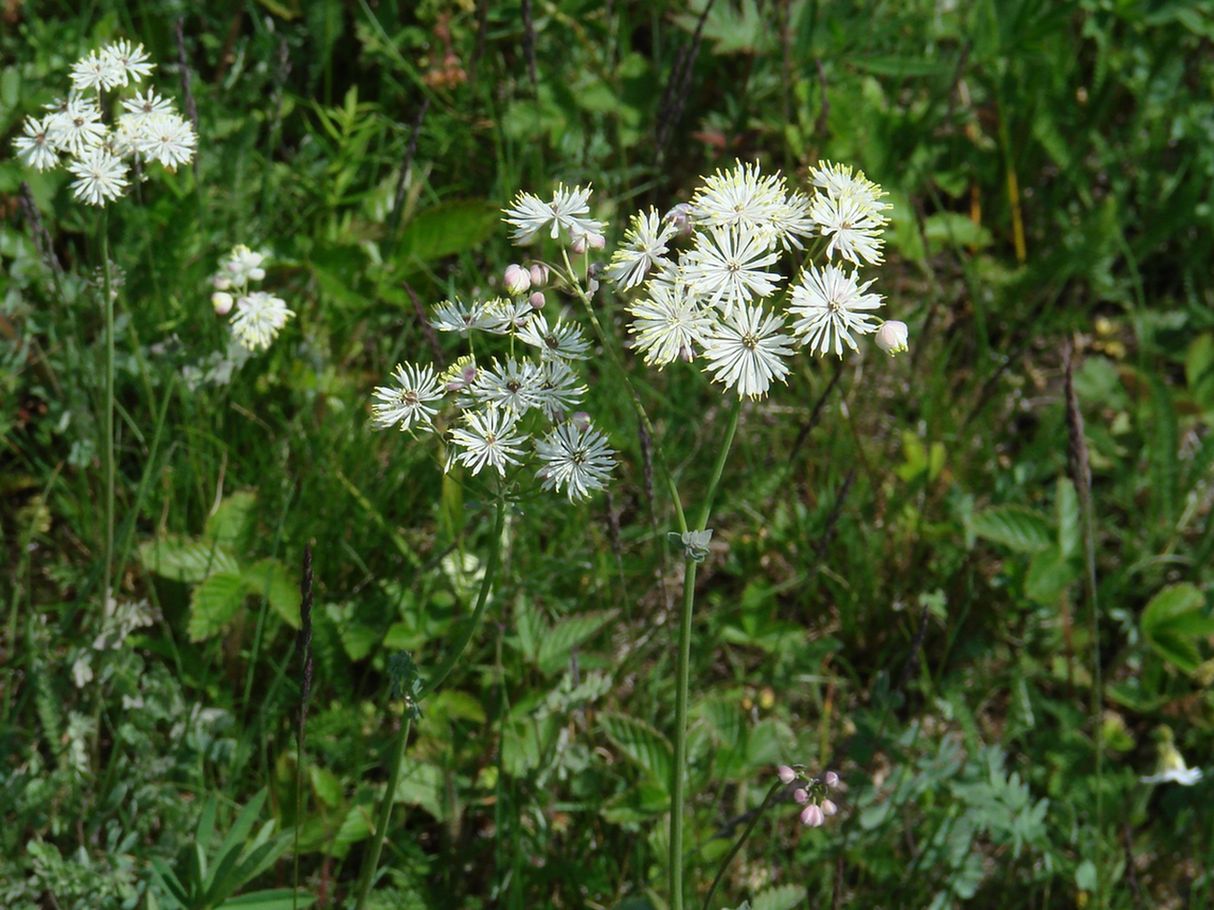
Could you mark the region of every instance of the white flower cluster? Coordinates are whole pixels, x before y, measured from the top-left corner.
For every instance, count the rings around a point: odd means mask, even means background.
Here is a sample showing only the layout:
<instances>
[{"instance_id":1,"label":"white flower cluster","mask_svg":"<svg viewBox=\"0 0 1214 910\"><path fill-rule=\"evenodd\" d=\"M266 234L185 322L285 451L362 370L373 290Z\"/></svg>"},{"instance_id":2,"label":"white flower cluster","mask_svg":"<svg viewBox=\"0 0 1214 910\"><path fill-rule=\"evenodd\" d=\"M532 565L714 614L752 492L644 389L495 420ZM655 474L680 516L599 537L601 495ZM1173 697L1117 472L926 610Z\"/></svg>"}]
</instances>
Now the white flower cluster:
<instances>
[{"instance_id":1,"label":"white flower cluster","mask_svg":"<svg viewBox=\"0 0 1214 910\"><path fill-rule=\"evenodd\" d=\"M149 88L121 101L121 113L113 119L113 99L106 94L141 82L154 68L142 46L122 39L80 59L71 70L72 87L67 96L48 105L46 116L26 118L22 134L13 142L18 158L40 172L63 165L76 179L71 183L75 196L87 204L101 206L124 195L129 186L129 161L157 162L170 172L192 160L198 140L190 123L176 113L172 102Z\"/></svg>"},{"instance_id":2,"label":"white flower cluster","mask_svg":"<svg viewBox=\"0 0 1214 910\"><path fill-rule=\"evenodd\" d=\"M506 269L502 279L511 296L469 303L455 298L435 307L430 325L439 331L468 337L475 331L505 342L508 353L479 361L470 353L439 373L431 365L398 364L391 385L375 388L372 412L375 427L436 431L436 419L449 405L454 411L445 471L460 463L475 475L490 467L503 477L510 468L521 466L531 452L539 466L535 473L544 489L563 492L570 501L584 500L605 487L615 463L615 452L584 412L573 412L588 390L575 371L578 363L588 358L590 347L579 327L558 317L551 320L541 311L546 302L541 289L550 278L547 267L537 262L528 268L515 264Z\"/></svg>"},{"instance_id":3,"label":"white flower cluster","mask_svg":"<svg viewBox=\"0 0 1214 910\"><path fill-rule=\"evenodd\" d=\"M235 247L221 263L219 271L212 277L211 282L215 290L211 297L213 307L217 315L226 316L235 308L230 324L233 335L244 348L251 351L267 349L289 319L296 314L287 307L283 299L263 291L250 291L249 283L265 279L266 256L242 244Z\"/></svg>"},{"instance_id":4,"label":"white flower cluster","mask_svg":"<svg viewBox=\"0 0 1214 910\"><path fill-rule=\"evenodd\" d=\"M823 162L811 172L807 193L790 187L782 175L763 174L757 165L740 163L704 179L690 203L677 206L661 218L654 209L636 213L603 274L621 291L641 290L628 306L634 345L648 364L662 367L678 358L690 362L702 356L711 378L742 396L762 397L775 379L783 382L789 371L787 361L800 346L819 356L857 349L856 336L876 333L877 346L890 353L908 349L906 325L876 317L883 298L869 290L874 280L861 280L859 266L882 262L883 231L888 222L883 189L849 166ZM554 237L558 232L560 191L551 204L521 196L506 218L532 238L551 223ZM784 290L785 274L797 272L796 280ZM589 207L577 211L584 221Z\"/></svg>"}]
</instances>

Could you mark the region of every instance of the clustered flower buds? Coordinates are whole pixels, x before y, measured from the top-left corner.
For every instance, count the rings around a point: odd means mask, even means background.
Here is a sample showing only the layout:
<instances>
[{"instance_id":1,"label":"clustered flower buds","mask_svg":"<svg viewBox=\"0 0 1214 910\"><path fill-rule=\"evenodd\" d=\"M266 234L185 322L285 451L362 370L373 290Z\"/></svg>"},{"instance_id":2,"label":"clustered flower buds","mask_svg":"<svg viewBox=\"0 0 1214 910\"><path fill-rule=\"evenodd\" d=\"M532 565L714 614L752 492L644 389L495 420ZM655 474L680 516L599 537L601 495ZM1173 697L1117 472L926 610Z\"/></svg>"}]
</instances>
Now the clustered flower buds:
<instances>
[{"instance_id":1,"label":"clustered flower buds","mask_svg":"<svg viewBox=\"0 0 1214 910\"><path fill-rule=\"evenodd\" d=\"M136 165L136 173L146 180L146 171L138 165L155 162L171 173L193 160L197 139L192 125L177 113L171 100L159 95L152 87L121 100L121 111L115 116L116 91L140 83L154 68L142 46L122 39L82 58L73 65L68 96L48 104L44 117L28 117L14 145L19 160L41 172L63 165L76 178L71 185L74 195L88 205L103 206L124 195L130 185L128 160Z\"/></svg>"},{"instance_id":2,"label":"clustered flower buds","mask_svg":"<svg viewBox=\"0 0 1214 910\"><path fill-rule=\"evenodd\" d=\"M791 790L792 799L799 805L803 807L800 813L800 822L809 827L821 827L826 819L838 813L838 807L827 795L829 791L839 788L840 780L835 771L828 771L820 777L809 776L801 766L780 765L777 770L778 780Z\"/></svg>"},{"instance_id":3,"label":"clustered flower buds","mask_svg":"<svg viewBox=\"0 0 1214 910\"><path fill-rule=\"evenodd\" d=\"M233 334L241 345L249 350L267 349L289 319L295 315L281 298L262 291L250 291L249 283L264 280L267 256L242 244L237 246L221 261L219 270L212 276L211 283L215 290L210 297L215 314L226 317L235 306L236 311L230 323Z\"/></svg>"}]
</instances>

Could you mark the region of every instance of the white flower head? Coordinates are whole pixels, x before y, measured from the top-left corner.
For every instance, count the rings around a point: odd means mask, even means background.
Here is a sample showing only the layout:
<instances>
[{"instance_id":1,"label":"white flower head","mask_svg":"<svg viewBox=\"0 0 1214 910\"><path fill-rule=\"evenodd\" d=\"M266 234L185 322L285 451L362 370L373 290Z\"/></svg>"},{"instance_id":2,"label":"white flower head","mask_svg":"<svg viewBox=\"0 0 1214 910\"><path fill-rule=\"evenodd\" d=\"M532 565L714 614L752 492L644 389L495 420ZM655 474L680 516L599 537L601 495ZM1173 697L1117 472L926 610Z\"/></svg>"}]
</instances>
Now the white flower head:
<instances>
[{"instance_id":1,"label":"white flower head","mask_svg":"<svg viewBox=\"0 0 1214 910\"><path fill-rule=\"evenodd\" d=\"M627 290L641 284L649 272L663 263L670 264L665 255L668 251L668 244L676 236L678 229L674 224L662 220L655 209L650 208L648 212L639 212L633 216L625 236L624 244L615 251L605 273L606 277L621 290Z\"/></svg>"},{"instance_id":2,"label":"white flower head","mask_svg":"<svg viewBox=\"0 0 1214 910\"><path fill-rule=\"evenodd\" d=\"M818 226L810 215L811 201L805 194L798 192L791 192L775 209L771 215L769 225L781 246L787 249L803 249L802 239L817 234Z\"/></svg>"},{"instance_id":3,"label":"white flower head","mask_svg":"<svg viewBox=\"0 0 1214 910\"><path fill-rule=\"evenodd\" d=\"M238 341L248 350L267 349L289 319L295 315L287 306L284 300L266 292L257 291L237 299L235 315L231 319L231 329Z\"/></svg>"},{"instance_id":4,"label":"white flower head","mask_svg":"<svg viewBox=\"0 0 1214 910\"><path fill-rule=\"evenodd\" d=\"M684 278L689 289L698 297L728 312L734 305L773 294L782 278L779 274L764 270L777 262L778 255L772 247L770 234L753 228L719 226L695 235L695 247L683 257Z\"/></svg>"},{"instance_id":5,"label":"white flower head","mask_svg":"<svg viewBox=\"0 0 1214 910\"><path fill-rule=\"evenodd\" d=\"M470 390L473 399L480 404L509 409L520 416L541 404L540 367L531 361L508 358L503 365L494 359L492 367L481 370Z\"/></svg>"},{"instance_id":6,"label":"white flower head","mask_svg":"<svg viewBox=\"0 0 1214 910\"><path fill-rule=\"evenodd\" d=\"M856 264L864 263L879 264L882 260L883 230L889 220L884 211L892 206L879 200L886 194L882 188L848 166L823 162L811 173L811 179L821 190L812 201L809 214L823 235L829 238L827 257L833 257L836 253Z\"/></svg>"},{"instance_id":7,"label":"white flower head","mask_svg":"<svg viewBox=\"0 0 1214 910\"><path fill-rule=\"evenodd\" d=\"M108 131L101 118L101 113L93 100L83 95L73 94L64 102L58 103L48 119L48 138L55 148L75 157L83 157L87 151L103 144Z\"/></svg>"},{"instance_id":8,"label":"white flower head","mask_svg":"<svg viewBox=\"0 0 1214 910\"><path fill-rule=\"evenodd\" d=\"M108 63L110 67L120 75L118 84L124 86L130 83L138 83L145 77L150 76L155 65L149 62L149 58L142 44L136 45L125 39L121 39L103 48L100 54Z\"/></svg>"},{"instance_id":9,"label":"white flower head","mask_svg":"<svg viewBox=\"0 0 1214 910\"><path fill-rule=\"evenodd\" d=\"M578 326L562 322L559 318L550 325L543 311L535 311L517 336L520 341L540 349L542 359L580 360L588 358L589 345Z\"/></svg>"},{"instance_id":10,"label":"white flower head","mask_svg":"<svg viewBox=\"0 0 1214 910\"><path fill-rule=\"evenodd\" d=\"M14 140L14 146L18 157L26 164L41 172L55 167L60 163L50 136L50 117L38 118L31 117L26 118L23 129L23 134Z\"/></svg>"},{"instance_id":11,"label":"white flower head","mask_svg":"<svg viewBox=\"0 0 1214 910\"><path fill-rule=\"evenodd\" d=\"M121 85L126 85L127 76L120 63L107 53L92 51L87 55L79 59L72 67L71 80L73 87L76 91L107 91Z\"/></svg>"},{"instance_id":12,"label":"white flower head","mask_svg":"<svg viewBox=\"0 0 1214 910\"><path fill-rule=\"evenodd\" d=\"M384 429L399 425L402 431L410 430L415 425L424 428L432 428L432 420L438 409L432 404L443 398L443 385L431 366L418 366L411 364L397 364L393 376L396 385L377 387L374 392L375 401L372 406L372 421L377 428Z\"/></svg>"},{"instance_id":13,"label":"white flower head","mask_svg":"<svg viewBox=\"0 0 1214 910\"><path fill-rule=\"evenodd\" d=\"M436 307L430 321L432 327L443 332L457 332L464 336L474 330L487 330L498 324L498 318L492 313L487 305L481 302L466 303L457 297L444 301Z\"/></svg>"},{"instance_id":14,"label":"white flower head","mask_svg":"<svg viewBox=\"0 0 1214 910\"><path fill-rule=\"evenodd\" d=\"M548 436L536 442L536 452L543 466L536 472L544 489L565 492L570 501L587 499L595 492L604 488L612 470L616 463L613 450L602 433L590 426L578 426L573 420L558 425Z\"/></svg>"},{"instance_id":15,"label":"white flower head","mask_svg":"<svg viewBox=\"0 0 1214 910\"><path fill-rule=\"evenodd\" d=\"M573 369L563 360L551 359L542 363L540 367L539 386L538 394L543 412L551 420L555 421L560 419L581 401L587 391L587 387L582 384Z\"/></svg>"},{"instance_id":16,"label":"white flower head","mask_svg":"<svg viewBox=\"0 0 1214 910\"><path fill-rule=\"evenodd\" d=\"M712 379L736 391L739 397L758 398L766 394L773 379L783 381L789 370L783 361L793 353L793 340L782 332L784 319L766 311L761 305L739 304L713 327L703 342L704 355L708 362L705 370L712 373Z\"/></svg>"},{"instance_id":17,"label":"white flower head","mask_svg":"<svg viewBox=\"0 0 1214 910\"><path fill-rule=\"evenodd\" d=\"M127 113L122 116L131 118L132 122L140 123L156 115L167 115L176 113L174 105L172 101L158 94L154 88L150 87L144 92L137 92L132 98L122 100L122 105Z\"/></svg>"},{"instance_id":18,"label":"white flower head","mask_svg":"<svg viewBox=\"0 0 1214 910\"><path fill-rule=\"evenodd\" d=\"M481 327L488 332L501 335L514 334L521 330L536 309L528 298L513 299L495 298L484 303L484 323Z\"/></svg>"},{"instance_id":19,"label":"white flower head","mask_svg":"<svg viewBox=\"0 0 1214 910\"><path fill-rule=\"evenodd\" d=\"M122 196L128 185L127 178L128 166L120 159L103 148L92 148L68 164L68 170L77 178L71 185L75 196L90 205L102 206Z\"/></svg>"},{"instance_id":20,"label":"white flower head","mask_svg":"<svg viewBox=\"0 0 1214 910\"><path fill-rule=\"evenodd\" d=\"M574 186L571 190L558 183L550 202L546 202L533 194L519 191L509 208L503 210L505 222L514 228L510 239L516 244L530 244L547 228L551 239L557 239L562 231L572 239L582 236L603 234L604 224L588 217L591 187Z\"/></svg>"},{"instance_id":21,"label":"white flower head","mask_svg":"<svg viewBox=\"0 0 1214 910\"><path fill-rule=\"evenodd\" d=\"M881 186L868 179L863 172L848 165L825 161L820 161L817 167L811 170L810 182L824 191L828 196L839 197L849 195L853 196L877 213L893 207L888 203L879 201L887 194Z\"/></svg>"},{"instance_id":22,"label":"white flower head","mask_svg":"<svg viewBox=\"0 0 1214 910\"><path fill-rule=\"evenodd\" d=\"M474 476L487 466L495 468L500 476L504 476L507 465L520 465L520 458L527 436L515 432L517 415L507 409L490 407L482 411L466 411L464 417L464 425L451 431L451 440L455 448L447 466L456 461L471 469Z\"/></svg>"},{"instance_id":23,"label":"white flower head","mask_svg":"<svg viewBox=\"0 0 1214 910\"><path fill-rule=\"evenodd\" d=\"M848 271L838 266L828 264L820 270L811 265L802 273L800 281L792 289L789 313L797 318L792 325L794 334L815 354L823 356L832 351L841 358L844 344L853 351L858 350L853 335L864 335L874 332L878 326L872 313L882 305L882 296L866 292L873 282L858 283L856 270Z\"/></svg>"},{"instance_id":24,"label":"white flower head","mask_svg":"<svg viewBox=\"0 0 1214 910\"><path fill-rule=\"evenodd\" d=\"M152 114L141 125L143 137L137 145L138 150L149 159L158 162L170 171L175 171L178 166L190 163L193 157L197 139L192 127L188 121L174 113Z\"/></svg>"},{"instance_id":25,"label":"white flower head","mask_svg":"<svg viewBox=\"0 0 1214 910\"><path fill-rule=\"evenodd\" d=\"M778 174L764 176L756 163L743 164L740 160L728 171L717 170L711 177L707 177L692 199L692 217L696 223L712 227L729 226L765 231L770 229L773 219L785 204L785 186L783 177Z\"/></svg>"},{"instance_id":26,"label":"white flower head","mask_svg":"<svg viewBox=\"0 0 1214 910\"><path fill-rule=\"evenodd\" d=\"M221 263L221 271L216 277L217 288L221 278L225 283L225 287L244 287L251 281L259 281L265 278L266 273L264 267L267 259L266 254L250 249L246 244L237 244Z\"/></svg>"},{"instance_id":27,"label":"white flower head","mask_svg":"<svg viewBox=\"0 0 1214 910\"><path fill-rule=\"evenodd\" d=\"M647 286L647 296L630 305L627 310L634 318L629 330L635 336L634 347L642 353L646 364L661 368L679 358L689 361L695 357L693 344L700 343L713 325L713 319L688 290L682 279L673 281L651 280Z\"/></svg>"}]
</instances>

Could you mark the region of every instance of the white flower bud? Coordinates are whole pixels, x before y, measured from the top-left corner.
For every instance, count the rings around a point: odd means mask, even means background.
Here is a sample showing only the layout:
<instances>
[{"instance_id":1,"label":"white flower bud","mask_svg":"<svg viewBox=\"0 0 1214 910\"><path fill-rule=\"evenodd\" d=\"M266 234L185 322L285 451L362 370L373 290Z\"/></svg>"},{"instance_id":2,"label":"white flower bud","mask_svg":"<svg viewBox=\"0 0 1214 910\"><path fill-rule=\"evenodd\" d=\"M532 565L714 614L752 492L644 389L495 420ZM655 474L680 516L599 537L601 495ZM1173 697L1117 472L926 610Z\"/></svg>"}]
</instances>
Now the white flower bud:
<instances>
[{"instance_id":1,"label":"white flower bud","mask_svg":"<svg viewBox=\"0 0 1214 910\"><path fill-rule=\"evenodd\" d=\"M797 778L797 774L795 770L789 766L785 765L780 765L777 770L778 776L781 782L787 785L791 783Z\"/></svg>"},{"instance_id":2,"label":"white flower bud","mask_svg":"<svg viewBox=\"0 0 1214 910\"><path fill-rule=\"evenodd\" d=\"M570 421L579 429L585 431L591 426L591 419L589 413L582 411L578 411L573 414Z\"/></svg>"},{"instance_id":3,"label":"white flower bud","mask_svg":"<svg viewBox=\"0 0 1214 910\"><path fill-rule=\"evenodd\" d=\"M828 788L837 788L839 785L839 777L835 771L827 771L823 778L823 781Z\"/></svg>"},{"instance_id":4,"label":"white flower bud","mask_svg":"<svg viewBox=\"0 0 1214 910\"><path fill-rule=\"evenodd\" d=\"M531 280L529 272L517 264L510 264L503 273L503 279L505 287L510 294L516 296L524 293L530 288Z\"/></svg>"},{"instance_id":5,"label":"white flower bud","mask_svg":"<svg viewBox=\"0 0 1214 910\"><path fill-rule=\"evenodd\" d=\"M586 235L580 235L571 242L571 251L575 254L580 255L585 253L587 249L587 240Z\"/></svg>"},{"instance_id":6,"label":"white flower bud","mask_svg":"<svg viewBox=\"0 0 1214 910\"><path fill-rule=\"evenodd\" d=\"M801 813L800 818L803 824L810 827L818 827L822 825L825 817L821 808L814 804L809 804Z\"/></svg>"},{"instance_id":7,"label":"white flower bud","mask_svg":"<svg viewBox=\"0 0 1214 910\"><path fill-rule=\"evenodd\" d=\"M265 269L259 267L255 267L248 272L248 275L251 280L259 281L264 279L266 275Z\"/></svg>"},{"instance_id":8,"label":"white flower bud","mask_svg":"<svg viewBox=\"0 0 1214 910\"><path fill-rule=\"evenodd\" d=\"M605 237L599 233L592 233L587 235L587 243L590 249L600 250L605 247Z\"/></svg>"},{"instance_id":9,"label":"white flower bud","mask_svg":"<svg viewBox=\"0 0 1214 910\"><path fill-rule=\"evenodd\" d=\"M212 279L213 286L216 290L225 291L229 289L232 284L229 278L220 274L216 274Z\"/></svg>"},{"instance_id":10,"label":"white flower bud","mask_svg":"<svg viewBox=\"0 0 1214 910\"><path fill-rule=\"evenodd\" d=\"M226 316L231 310L234 302L231 294L224 291L217 291L211 295L211 302L215 313L220 316Z\"/></svg>"},{"instance_id":11,"label":"white flower bud","mask_svg":"<svg viewBox=\"0 0 1214 910\"><path fill-rule=\"evenodd\" d=\"M823 813L826 817L834 816L838 810L836 804L832 801L828 799L824 799L821 803L820 806Z\"/></svg>"},{"instance_id":12,"label":"white flower bud","mask_svg":"<svg viewBox=\"0 0 1214 910\"><path fill-rule=\"evenodd\" d=\"M532 308L537 310L542 309L546 302L544 294L539 291L534 291L529 298L529 302Z\"/></svg>"},{"instance_id":13,"label":"white flower bud","mask_svg":"<svg viewBox=\"0 0 1214 910\"><path fill-rule=\"evenodd\" d=\"M538 288L546 285L549 279L549 270L547 266L541 263L532 263L529 269L529 274L532 287Z\"/></svg>"},{"instance_id":14,"label":"white flower bud","mask_svg":"<svg viewBox=\"0 0 1214 910\"><path fill-rule=\"evenodd\" d=\"M804 805L808 803L810 798L808 791L804 788L798 788L793 791L794 800L799 804Z\"/></svg>"},{"instance_id":15,"label":"white flower bud","mask_svg":"<svg viewBox=\"0 0 1214 910\"><path fill-rule=\"evenodd\" d=\"M885 321L876 332L875 340L878 347L883 351L893 356L897 354L908 350L908 327L902 321Z\"/></svg>"}]
</instances>

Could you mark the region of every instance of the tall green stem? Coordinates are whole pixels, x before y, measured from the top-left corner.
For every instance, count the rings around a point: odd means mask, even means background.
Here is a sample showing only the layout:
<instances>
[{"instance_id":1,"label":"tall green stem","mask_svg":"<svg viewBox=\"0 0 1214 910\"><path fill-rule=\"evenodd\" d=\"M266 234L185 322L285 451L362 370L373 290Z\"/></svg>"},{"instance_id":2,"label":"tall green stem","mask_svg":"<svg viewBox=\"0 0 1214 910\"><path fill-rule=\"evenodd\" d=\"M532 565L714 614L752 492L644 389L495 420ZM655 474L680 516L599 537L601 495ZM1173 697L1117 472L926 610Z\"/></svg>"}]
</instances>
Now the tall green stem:
<instances>
[{"instance_id":1,"label":"tall green stem","mask_svg":"<svg viewBox=\"0 0 1214 910\"><path fill-rule=\"evenodd\" d=\"M472 616L457 642L431 680L423 682L416 698L417 703L441 687L460 659L479 625L486 608L489 594L498 570L505 513L505 500L499 494L487 563ZM364 910L378 866L391 817L394 800L399 781L411 725L410 717L407 713L394 744L389 767L387 787L378 807L376 822L371 842L371 849L363 865L358 886L357 910Z\"/></svg>"},{"instance_id":2,"label":"tall green stem","mask_svg":"<svg viewBox=\"0 0 1214 910\"><path fill-rule=\"evenodd\" d=\"M684 819L687 716L689 687L691 634L695 595L695 584L698 564L693 558L685 558L683 599L680 614L676 669L677 684L674 753L671 786L672 803L671 808L668 870L670 885L672 910L684 910L683 879L683 823ZM705 531L711 512L712 505L736 431L740 412L740 398L732 409L721 448L718 453L704 498L696 531Z\"/></svg>"},{"instance_id":3,"label":"tall green stem","mask_svg":"<svg viewBox=\"0 0 1214 910\"><path fill-rule=\"evenodd\" d=\"M104 496L103 513L104 529L103 612L111 594L113 579L115 456L114 451L114 314L108 238L108 217L103 207L100 222L100 248L102 264L105 334L105 348L103 420L103 454Z\"/></svg>"}]
</instances>

